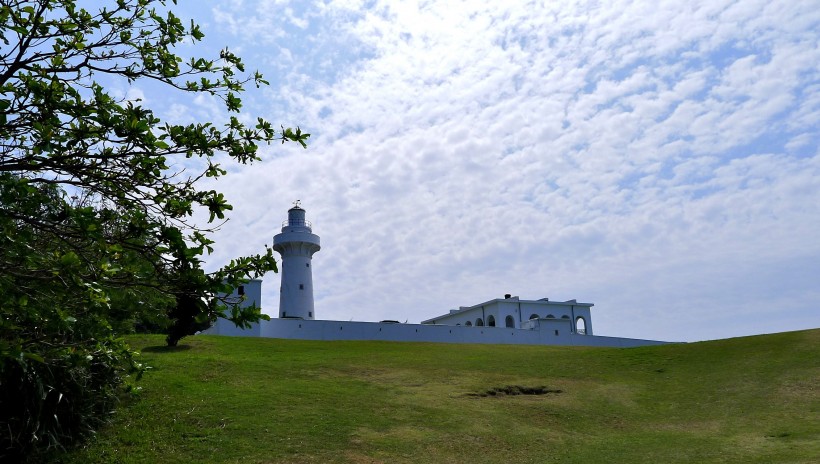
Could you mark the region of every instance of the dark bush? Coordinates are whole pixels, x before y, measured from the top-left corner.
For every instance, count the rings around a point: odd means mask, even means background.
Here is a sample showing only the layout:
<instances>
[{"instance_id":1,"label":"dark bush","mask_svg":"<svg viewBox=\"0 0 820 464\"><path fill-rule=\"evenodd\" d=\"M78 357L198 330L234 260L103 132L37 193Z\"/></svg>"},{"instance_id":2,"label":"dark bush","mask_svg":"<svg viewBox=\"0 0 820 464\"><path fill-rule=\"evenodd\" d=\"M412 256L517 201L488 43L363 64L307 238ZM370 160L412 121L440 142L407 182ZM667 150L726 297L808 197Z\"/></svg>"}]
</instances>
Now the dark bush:
<instances>
[{"instance_id":1,"label":"dark bush","mask_svg":"<svg viewBox=\"0 0 820 464\"><path fill-rule=\"evenodd\" d=\"M62 448L86 436L107 420L121 395L130 390L130 375L141 373L141 366L135 363L126 345L116 340L109 340L88 346L51 348L45 343L39 345L40 354L30 349L25 353L19 350L3 351L0 378L0 462L38 462L49 453Z\"/></svg>"}]
</instances>

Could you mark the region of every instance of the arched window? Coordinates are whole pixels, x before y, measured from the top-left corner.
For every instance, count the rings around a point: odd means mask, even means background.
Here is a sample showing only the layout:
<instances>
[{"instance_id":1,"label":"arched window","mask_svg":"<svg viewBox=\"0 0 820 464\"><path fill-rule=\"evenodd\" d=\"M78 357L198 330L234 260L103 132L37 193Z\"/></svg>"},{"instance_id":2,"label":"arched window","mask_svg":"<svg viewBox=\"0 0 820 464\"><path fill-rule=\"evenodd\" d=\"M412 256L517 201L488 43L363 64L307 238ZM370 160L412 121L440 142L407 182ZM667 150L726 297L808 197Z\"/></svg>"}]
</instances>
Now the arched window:
<instances>
[{"instance_id":1,"label":"arched window","mask_svg":"<svg viewBox=\"0 0 820 464\"><path fill-rule=\"evenodd\" d=\"M585 335L586 333L586 323L583 317L579 316L576 320L576 333L581 335Z\"/></svg>"},{"instance_id":2,"label":"arched window","mask_svg":"<svg viewBox=\"0 0 820 464\"><path fill-rule=\"evenodd\" d=\"M545 317L548 319L554 319L555 317L554 315L550 314L549 314Z\"/></svg>"},{"instance_id":3,"label":"arched window","mask_svg":"<svg viewBox=\"0 0 820 464\"><path fill-rule=\"evenodd\" d=\"M565 319L570 319L570 317L568 315L564 315L560 318Z\"/></svg>"},{"instance_id":4,"label":"arched window","mask_svg":"<svg viewBox=\"0 0 820 464\"><path fill-rule=\"evenodd\" d=\"M489 315L487 319L487 325L490 327L495 327L496 325L495 319L493 315Z\"/></svg>"},{"instance_id":5,"label":"arched window","mask_svg":"<svg viewBox=\"0 0 820 464\"><path fill-rule=\"evenodd\" d=\"M477 318L475 324L477 326L484 326L484 323L482 319L481 318Z\"/></svg>"},{"instance_id":6,"label":"arched window","mask_svg":"<svg viewBox=\"0 0 820 464\"><path fill-rule=\"evenodd\" d=\"M472 326L472 325L471 321L467 321L465 324L465 326Z\"/></svg>"},{"instance_id":7,"label":"arched window","mask_svg":"<svg viewBox=\"0 0 820 464\"><path fill-rule=\"evenodd\" d=\"M538 319L539 317L539 315L535 314L531 314L529 318L530 320L534 319Z\"/></svg>"},{"instance_id":8,"label":"arched window","mask_svg":"<svg viewBox=\"0 0 820 464\"><path fill-rule=\"evenodd\" d=\"M512 316L508 315L505 319L505 327L510 328L514 328L514 319Z\"/></svg>"}]
</instances>

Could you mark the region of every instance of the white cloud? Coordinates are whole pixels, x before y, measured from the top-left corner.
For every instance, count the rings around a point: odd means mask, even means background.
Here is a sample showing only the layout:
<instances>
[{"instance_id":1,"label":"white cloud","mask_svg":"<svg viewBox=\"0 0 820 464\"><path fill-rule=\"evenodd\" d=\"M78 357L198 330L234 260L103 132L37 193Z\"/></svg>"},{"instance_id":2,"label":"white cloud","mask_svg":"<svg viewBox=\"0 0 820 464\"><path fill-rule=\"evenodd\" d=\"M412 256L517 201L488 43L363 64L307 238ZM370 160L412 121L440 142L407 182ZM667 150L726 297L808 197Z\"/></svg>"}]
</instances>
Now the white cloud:
<instances>
[{"instance_id":1,"label":"white cloud","mask_svg":"<svg viewBox=\"0 0 820 464\"><path fill-rule=\"evenodd\" d=\"M237 254L257 252L277 231L292 200L301 199L324 245L314 264L317 314L322 318L423 320L451 308L511 293L526 297L576 298L595 303L595 333L688 340L817 326L820 243L815 238L820 222L820 182L817 11L802 2L572 2L568 3L508 2L494 6L476 2L319 2L301 9L245 0L241 8L216 7L214 20L277 78L275 85L245 102L248 110L313 132L310 150L280 145L264 149L266 160L220 181L236 206L232 219L218 235L217 263ZM265 309L276 313L278 276L270 275L265 286Z\"/></svg>"}]
</instances>

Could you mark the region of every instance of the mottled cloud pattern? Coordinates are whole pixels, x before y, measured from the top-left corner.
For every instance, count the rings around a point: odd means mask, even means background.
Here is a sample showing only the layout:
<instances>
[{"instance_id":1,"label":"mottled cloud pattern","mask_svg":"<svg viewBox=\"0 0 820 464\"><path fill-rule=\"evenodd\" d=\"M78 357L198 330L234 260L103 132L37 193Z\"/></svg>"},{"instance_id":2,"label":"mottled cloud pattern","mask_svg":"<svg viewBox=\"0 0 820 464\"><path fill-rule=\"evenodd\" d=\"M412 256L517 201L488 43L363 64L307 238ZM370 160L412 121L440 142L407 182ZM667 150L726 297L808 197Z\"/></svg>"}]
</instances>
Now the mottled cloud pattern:
<instances>
[{"instance_id":1,"label":"mottled cloud pattern","mask_svg":"<svg viewBox=\"0 0 820 464\"><path fill-rule=\"evenodd\" d=\"M210 41L229 45L270 78L272 87L247 94L244 111L288 125L299 125L314 135L309 150L280 145L264 148L264 162L237 170L218 184L236 205L230 222L216 235L220 251L209 259L214 266L236 254L256 252L276 234L292 200L300 199L324 245L313 261L317 316L332 319L420 321L461 305L469 305L510 293L526 298L576 299L593 303L594 327L599 334L688 341L820 326L820 154L818 150L820 111L820 8L812 1L568 2L435 2L352 1L304 2L235 1L190 5L182 12L204 24ZM168 103L167 115L208 114L208 102ZM267 313L276 314L279 276L268 275L263 298Z\"/></svg>"}]
</instances>

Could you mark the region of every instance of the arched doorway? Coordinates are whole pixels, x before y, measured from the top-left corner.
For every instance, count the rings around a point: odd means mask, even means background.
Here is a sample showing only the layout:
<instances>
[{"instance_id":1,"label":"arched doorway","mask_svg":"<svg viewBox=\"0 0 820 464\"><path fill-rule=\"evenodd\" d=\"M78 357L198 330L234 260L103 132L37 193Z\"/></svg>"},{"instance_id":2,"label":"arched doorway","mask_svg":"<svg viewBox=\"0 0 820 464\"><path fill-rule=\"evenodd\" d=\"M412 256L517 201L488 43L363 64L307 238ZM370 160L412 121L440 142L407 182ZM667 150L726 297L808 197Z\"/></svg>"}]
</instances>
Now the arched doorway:
<instances>
[{"instance_id":1,"label":"arched doorway","mask_svg":"<svg viewBox=\"0 0 820 464\"><path fill-rule=\"evenodd\" d=\"M465 324L465 326L472 326L472 322L471 321L467 321Z\"/></svg>"},{"instance_id":2,"label":"arched doorway","mask_svg":"<svg viewBox=\"0 0 820 464\"><path fill-rule=\"evenodd\" d=\"M510 328L514 328L514 319L512 316L508 315L505 319L505 327Z\"/></svg>"},{"instance_id":3,"label":"arched doorway","mask_svg":"<svg viewBox=\"0 0 820 464\"><path fill-rule=\"evenodd\" d=\"M475 326L484 326L484 323L482 319L481 318L477 318L475 324Z\"/></svg>"},{"instance_id":4,"label":"arched doorway","mask_svg":"<svg viewBox=\"0 0 820 464\"><path fill-rule=\"evenodd\" d=\"M586 323L584 318L580 316L576 318L576 333L581 335L585 335L586 333Z\"/></svg>"},{"instance_id":5,"label":"arched doorway","mask_svg":"<svg viewBox=\"0 0 820 464\"><path fill-rule=\"evenodd\" d=\"M495 319L493 315L489 315L487 319L487 325L490 327L495 327L496 325Z\"/></svg>"}]
</instances>

